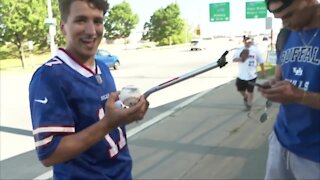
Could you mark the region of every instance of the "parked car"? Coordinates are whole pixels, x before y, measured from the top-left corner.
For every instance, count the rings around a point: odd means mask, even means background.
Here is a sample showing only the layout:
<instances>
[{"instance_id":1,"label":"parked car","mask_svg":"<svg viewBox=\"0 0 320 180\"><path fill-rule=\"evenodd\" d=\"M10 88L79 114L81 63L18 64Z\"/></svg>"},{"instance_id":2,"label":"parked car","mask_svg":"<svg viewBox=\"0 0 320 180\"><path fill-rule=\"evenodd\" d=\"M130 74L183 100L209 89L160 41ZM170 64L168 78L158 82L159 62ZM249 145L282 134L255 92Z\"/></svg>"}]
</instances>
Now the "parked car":
<instances>
[{"instance_id":1,"label":"parked car","mask_svg":"<svg viewBox=\"0 0 320 180\"><path fill-rule=\"evenodd\" d=\"M95 55L96 60L100 61L107 65L109 67L114 69L115 70L119 69L120 63L119 58L117 56L113 55L108 51L103 49L98 49L96 53L96 57Z\"/></svg>"},{"instance_id":2,"label":"parked car","mask_svg":"<svg viewBox=\"0 0 320 180\"><path fill-rule=\"evenodd\" d=\"M191 46L191 51L196 50L204 50L205 49L203 41L199 39L195 39L191 41L190 48Z\"/></svg>"}]
</instances>

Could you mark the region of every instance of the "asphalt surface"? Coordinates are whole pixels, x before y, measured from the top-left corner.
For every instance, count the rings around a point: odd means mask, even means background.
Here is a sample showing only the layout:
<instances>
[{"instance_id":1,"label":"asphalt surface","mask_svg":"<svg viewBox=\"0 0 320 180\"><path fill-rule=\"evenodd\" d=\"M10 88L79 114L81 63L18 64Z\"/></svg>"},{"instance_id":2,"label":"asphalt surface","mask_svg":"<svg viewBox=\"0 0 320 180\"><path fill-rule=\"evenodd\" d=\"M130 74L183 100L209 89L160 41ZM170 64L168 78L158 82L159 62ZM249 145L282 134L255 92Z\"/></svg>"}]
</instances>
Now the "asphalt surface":
<instances>
[{"instance_id":1,"label":"asphalt surface","mask_svg":"<svg viewBox=\"0 0 320 180\"><path fill-rule=\"evenodd\" d=\"M128 142L130 147L133 158L133 175L135 179L264 179L264 174L267 155L267 142L268 136L272 129L275 117L278 111L278 104L273 104L267 111L269 119L262 124L259 120L261 115L265 110L265 104L266 100L257 92L255 92L254 104L252 108L251 112L244 111L244 106L242 98L235 88L234 81L228 83L219 87L202 93L200 97L168 115L160 121L131 137ZM185 100L173 103L179 104Z\"/></svg>"},{"instance_id":2,"label":"asphalt surface","mask_svg":"<svg viewBox=\"0 0 320 180\"><path fill-rule=\"evenodd\" d=\"M274 103L267 111L269 118L266 122L262 123L259 120L260 116L265 110L265 104L266 100L257 92L255 92L254 104L250 113L245 110L242 98L235 88L234 80L221 86L179 100L150 110L147 114L144 121L137 124L130 124L128 133L131 133L128 142L133 159L133 175L134 179L263 179L267 154L267 138L272 129L275 117L278 111L278 104ZM12 157L1 162L0 171L0 179L33 179L41 174L47 174L43 178L50 179L50 168L45 168L38 162L34 150ZM133 129L141 128L136 133L132 133ZM155 121L147 126L144 124L151 121ZM31 132L20 132L24 134L31 134ZM1 129L3 130L10 131L10 129ZM153 118L157 118L156 122Z\"/></svg>"},{"instance_id":3,"label":"asphalt surface","mask_svg":"<svg viewBox=\"0 0 320 180\"><path fill-rule=\"evenodd\" d=\"M267 138L272 128L279 104L275 104L268 110L269 120L263 123L259 123L259 117L264 111L265 99L256 92L252 111L248 114L244 109L243 101L236 89L233 80L216 88L207 90L179 99L179 94L184 91L193 92L192 88L178 87L175 91L178 100L151 108L146 115L145 120L128 126L128 141L133 159L133 179L263 179L267 154ZM31 130L24 128L28 126L19 118L12 118L17 120L5 122L1 120L1 154L5 154L4 145L9 146L10 152L23 148L23 152L0 161L0 179L51 179L52 175L51 168L45 168L37 160L33 142ZM204 84L212 81L212 87L216 87L217 82L222 78L232 76L232 69L225 70L219 71L219 78L205 78ZM159 97L160 93L156 93L151 96ZM150 103L154 103L154 99L150 98ZM17 93L11 88L7 88L12 92ZM15 102L9 105L13 107ZM19 78L19 82L24 81ZM7 106L9 101L5 101ZM9 141L4 144L4 140ZM14 137L8 136L14 134Z\"/></svg>"}]
</instances>

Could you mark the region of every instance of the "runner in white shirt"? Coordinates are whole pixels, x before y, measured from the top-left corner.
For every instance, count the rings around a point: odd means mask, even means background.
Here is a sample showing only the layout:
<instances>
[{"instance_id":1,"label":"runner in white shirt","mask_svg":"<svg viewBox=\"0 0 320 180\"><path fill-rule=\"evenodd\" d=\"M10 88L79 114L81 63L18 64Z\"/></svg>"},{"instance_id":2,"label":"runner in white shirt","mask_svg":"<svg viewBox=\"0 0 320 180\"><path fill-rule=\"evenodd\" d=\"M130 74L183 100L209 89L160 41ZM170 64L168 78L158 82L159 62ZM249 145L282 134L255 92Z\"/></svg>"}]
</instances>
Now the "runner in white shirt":
<instances>
[{"instance_id":1,"label":"runner in white shirt","mask_svg":"<svg viewBox=\"0 0 320 180\"><path fill-rule=\"evenodd\" d=\"M246 106L246 110L250 111L252 106L254 87L248 83L250 81L255 82L257 78L257 67L260 63L261 69L261 74L263 78L265 76L264 65L264 59L263 59L259 50L256 46L253 45L253 39L249 37L244 36L243 39L244 47L238 49L235 53L233 58L233 62L238 62L239 66L239 72L238 76L236 80L236 85L237 89L243 97L245 106ZM243 51L247 51L248 49L248 54L242 53Z\"/></svg>"}]
</instances>

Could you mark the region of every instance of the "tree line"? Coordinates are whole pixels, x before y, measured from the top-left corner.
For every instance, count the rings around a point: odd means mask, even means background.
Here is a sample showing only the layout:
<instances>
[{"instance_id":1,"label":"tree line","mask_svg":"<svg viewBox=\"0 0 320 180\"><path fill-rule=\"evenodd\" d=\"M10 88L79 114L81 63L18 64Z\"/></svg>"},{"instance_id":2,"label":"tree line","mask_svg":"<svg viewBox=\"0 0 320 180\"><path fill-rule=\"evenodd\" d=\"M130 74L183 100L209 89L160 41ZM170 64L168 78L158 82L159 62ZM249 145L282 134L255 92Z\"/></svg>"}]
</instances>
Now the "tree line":
<instances>
[{"instance_id":1,"label":"tree line","mask_svg":"<svg viewBox=\"0 0 320 180\"><path fill-rule=\"evenodd\" d=\"M49 26L44 22L48 16L47 7L47 0L1 0L0 5L0 59L15 58L20 58L23 67L25 66L24 61L25 57L25 53L28 49L28 42L33 42L33 50L38 53L49 52L49 38L48 34ZM156 10L150 18L150 22L145 22L143 31L142 40L154 42L159 46L173 44L179 44L185 42L188 35L186 30L187 25L184 20L180 17L180 9L177 3L170 3L167 7ZM124 2L114 5L106 14L104 23L105 29L104 35L107 40L126 39L129 37L133 30L139 22L139 18L138 14L133 12L129 3L124 1ZM64 38L58 29L60 20L58 4L58 0L52 0L52 13L57 23L57 32L55 36L55 42L60 47L64 45Z\"/></svg>"}]
</instances>

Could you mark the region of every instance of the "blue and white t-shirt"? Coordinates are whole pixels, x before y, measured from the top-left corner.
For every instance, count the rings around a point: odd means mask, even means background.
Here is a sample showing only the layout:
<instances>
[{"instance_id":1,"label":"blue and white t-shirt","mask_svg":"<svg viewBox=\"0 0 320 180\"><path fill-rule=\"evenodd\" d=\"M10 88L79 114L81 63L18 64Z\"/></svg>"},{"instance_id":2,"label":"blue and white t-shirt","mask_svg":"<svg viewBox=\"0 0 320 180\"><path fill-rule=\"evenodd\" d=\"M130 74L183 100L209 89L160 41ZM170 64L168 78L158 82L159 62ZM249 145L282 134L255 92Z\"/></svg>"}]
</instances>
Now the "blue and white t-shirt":
<instances>
[{"instance_id":1,"label":"blue and white t-shirt","mask_svg":"<svg viewBox=\"0 0 320 180\"><path fill-rule=\"evenodd\" d=\"M281 65L282 75L283 80L287 80L297 87L305 90L306 91L320 93L320 28L316 29L311 29L303 32L290 32L285 46L283 51L277 59L277 64ZM276 134L281 144L290 151L300 156L316 162L320 162L320 110L297 104L281 104L275 127Z\"/></svg>"},{"instance_id":2,"label":"blue and white t-shirt","mask_svg":"<svg viewBox=\"0 0 320 180\"><path fill-rule=\"evenodd\" d=\"M104 115L104 107L110 93L116 91L114 80L107 66L97 61L97 74L92 74L82 66L75 61L65 50L59 49L55 57L50 60L40 67L34 74L30 83L29 90L29 97L33 128L33 133L35 141L37 154L41 161L51 155L57 147L62 137L71 134L76 133L92 125L101 119ZM118 127L105 136L105 138L97 143L87 150L69 161L59 164L53 165L54 179L132 179L131 175L132 163L126 141L126 132L125 127ZM102 81L97 80L97 75L101 77Z\"/></svg>"}]
</instances>

